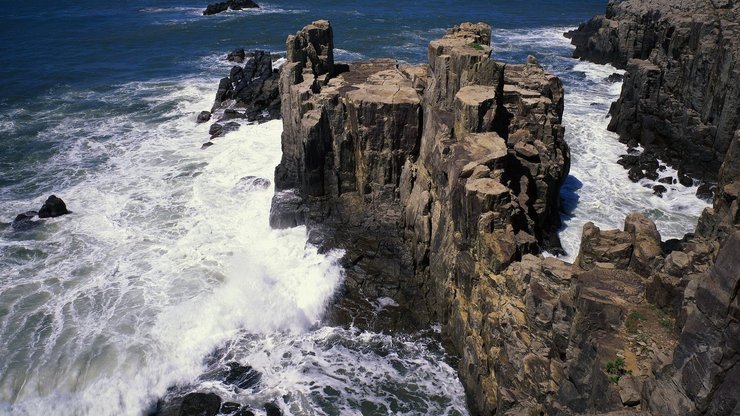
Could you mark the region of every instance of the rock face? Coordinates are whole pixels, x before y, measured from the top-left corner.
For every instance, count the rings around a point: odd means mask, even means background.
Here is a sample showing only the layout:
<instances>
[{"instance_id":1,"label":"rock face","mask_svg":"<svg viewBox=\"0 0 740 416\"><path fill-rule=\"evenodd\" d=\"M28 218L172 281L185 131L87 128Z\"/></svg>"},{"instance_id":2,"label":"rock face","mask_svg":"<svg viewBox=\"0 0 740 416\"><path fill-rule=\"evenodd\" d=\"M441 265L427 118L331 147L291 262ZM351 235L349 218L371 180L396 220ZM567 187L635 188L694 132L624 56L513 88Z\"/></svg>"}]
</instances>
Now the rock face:
<instances>
[{"instance_id":1,"label":"rock face","mask_svg":"<svg viewBox=\"0 0 740 416\"><path fill-rule=\"evenodd\" d=\"M48 218L55 217L63 215L70 213L67 209L66 205L62 199L54 195L50 195L44 203L38 213L39 218Z\"/></svg>"},{"instance_id":2,"label":"rock face","mask_svg":"<svg viewBox=\"0 0 740 416\"><path fill-rule=\"evenodd\" d=\"M203 15L210 15L217 14L230 9L233 10L241 10L247 8L259 8L258 4L251 0L226 0L228 1L211 4L210 3L207 7L203 12Z\"/></svg>"},{"instance_id":3,"label":"rock face","mask_svg":"<svg viewBox=\"0 0 740 416\"><path fill-rule=\"evenodd\" d=\"M250 121L266 121L280 117L280 99L278 86L279 78L278 71L273 69L272 57L269 53L262 51L255 51L247 56L247 60L243 67L237 65L232 68L228 77L221 79L216 95L212 111L214 113L221 109L226 108L222 118L245 118ZM243 109L243 113L238 113L235 109Z\"/></svg>"},{"instance_id":4,"label":"rock face","mask_svg":"<svg viewBox=\"0 0 740 416\"><path fill-rule=\"evenodd\" d=\"M596 17L568 34L576 48L574 56L600 63L610 63L627 70L620 99L612 105L609 129L618 133L624 141L636 141L656 152L661 159L701 179L716 181L719 167L739 126L740 109L740 3L726 0L628 0L609 2L606 15Z\"/></svg>"},{"instance_id":5,"label":"rock face","mask_svg":"<svg viewBox=\"0 0 740 416\"><path fill-rule=\"evenodd\" d=\"M488 414L497 407L498 386L493 368L499 353L491 349L471 350L484 342L467 318L479 307L473 299L489 287L482 282L520 259L545 247L560 247L554 232L559 225L558 190L569 169L569 153L560 123L563 109L563 88L559 79L543 70L535 61L519 65L498 63L490 58L490 26L466 23L449 30L443 38L429 43L429 65L406 66L389 59L339 65L333 61L332 29L328 21L317 21L287 39L288 61L281 70L280 81L283 123L283 158L275 173L276 192L271 213L271 225L279 227L308 224L310 241L324 246L345 248L346 290L330 313L330 319L373 327L391 325L397 330L438 320L462 359L460 369L475 410ZM367 317L358 310L380 296L392 297L401 307L396 315Z\"/></svg>"}]
</instances>

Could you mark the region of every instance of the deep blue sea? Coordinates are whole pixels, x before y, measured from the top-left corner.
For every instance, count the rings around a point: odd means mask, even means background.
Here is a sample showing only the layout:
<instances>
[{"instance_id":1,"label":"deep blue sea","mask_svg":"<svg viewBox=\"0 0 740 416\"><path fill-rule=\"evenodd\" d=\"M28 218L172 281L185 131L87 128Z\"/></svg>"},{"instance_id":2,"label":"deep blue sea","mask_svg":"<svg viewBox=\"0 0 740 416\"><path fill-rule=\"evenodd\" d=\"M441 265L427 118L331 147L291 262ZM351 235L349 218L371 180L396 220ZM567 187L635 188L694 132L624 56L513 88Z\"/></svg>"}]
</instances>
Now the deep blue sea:
<instances>
[{"instance_id":1,"label":"deep blue sea","mask_svg":"<svg viewBox=\"0 0 740 416\"><path fill-rule=\"evenodd\" d=\"M495 59L522 63L530 54L563 79L567 90L564 123L573 158L571 173L563 189L564 221L561 238L571 260L576 253L582 225L588 220L609 228L621 228L626 213L645 210L666 239L691 231L704 204L693 196L696 188L672 185L662 199L652 194L652 181L632 183L616 160L626 149L606 128L609 103L618 97L621 85L605 81L617 69L571 59L572 48L561 34L605 9L607 1L559 1L531 0L407 2L385 1L260 2L262 8L202 17L207 1L105 1L8 2L0 19L0 293L0 415L139 415L148 410L172 385L212 392L261 412L264 402L275 402L286 415L467 415L462 387L440 344L427 336L374 333L318 325L327 301L342 283L341 252L321 253L306 243L305 228L271 231L267 219L272 189L255 187L250 175L270 179L280 158L281 121L240 128L204 152L208 124L195 124L197 112L211 108L218 80L230 71L224 54L238 47L285 53L284 38L314 20L326 17L333 23L337 60L391 57L411 63L424 62L427 43L458 22L481 21L492 24ZM10 222L19 213L38 208L50 193L62 197L74 214L42 221L31 230L14 230ZM215 361L249 364L263 375L259 385L244 391L207 376ZM389 299L373 299L378 308L394 307Z\"/></svg>"}]
</instances>

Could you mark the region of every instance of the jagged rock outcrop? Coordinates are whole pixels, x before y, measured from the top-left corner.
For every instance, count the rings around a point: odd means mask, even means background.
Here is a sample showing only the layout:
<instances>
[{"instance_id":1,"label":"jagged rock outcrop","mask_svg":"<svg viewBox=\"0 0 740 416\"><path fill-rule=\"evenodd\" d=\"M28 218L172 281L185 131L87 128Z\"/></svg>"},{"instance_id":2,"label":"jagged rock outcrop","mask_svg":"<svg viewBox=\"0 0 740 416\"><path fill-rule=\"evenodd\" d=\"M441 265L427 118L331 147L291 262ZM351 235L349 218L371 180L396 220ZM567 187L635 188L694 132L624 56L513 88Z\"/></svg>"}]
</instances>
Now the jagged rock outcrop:
<instances>
[{"instance_id":1,"label":"jagged rock outcrop","mask_svg":"<svg viewBox=\"0 0 740 416\"><path fill-rule=\"evenodd\" d=\"M261 122L278 118L280 117L279 75L277 70L273 68L273 63L271 54L267 52L258 50L245 55L247 60L243 67L238 65L233 66L228 77L221 78L211 112L224 111L219 120L234 118L245 118L249 121L257 121ZM235 111L244 109L242 113Z\"/></svg>"},{"instance_id":2,"label":"jagged rock outcrop","mask_svg":"<svg viewBox=\"0 0 740 416\"><path fill-rule=\"evenodd\" d=\"M645 147L655 151L661 159L696 177L714 182L730 143L739 127L740 89L740 4L730 0L611 0L608 5L606 15L595 17L568 34L576 46L574 56L600 63L610 63L627 70L620 99L612 105L609 129L618 133L624 141L641 143Z\"/></svg>"}]
</instances>

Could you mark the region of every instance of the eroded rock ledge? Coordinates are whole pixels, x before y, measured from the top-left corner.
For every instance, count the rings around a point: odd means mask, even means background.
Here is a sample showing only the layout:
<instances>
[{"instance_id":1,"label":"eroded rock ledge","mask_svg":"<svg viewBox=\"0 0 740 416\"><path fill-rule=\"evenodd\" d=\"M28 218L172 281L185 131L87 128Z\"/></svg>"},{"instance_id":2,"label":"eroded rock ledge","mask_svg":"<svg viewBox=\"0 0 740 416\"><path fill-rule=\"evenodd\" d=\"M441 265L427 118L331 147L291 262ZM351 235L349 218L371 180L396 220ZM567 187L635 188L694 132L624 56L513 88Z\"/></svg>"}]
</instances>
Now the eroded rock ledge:
<instances>
[{"instance_id":1,"label":"eroded rock ledge","mask_svg":"<svg viewBox=\"0 0 740 416\"><path fill-rule=\"evenodd\" d=\"M718 169L739 126L740 114L740 25L740 4L730 0L611 0L605 15L597 16L568 34L576 48L573 56L599 63L609 63L627 70L621 96L612 106L609 129L618 133L624 141L638 142L648 149L655 150L660 158L697 178L716 182Z\"/></svg>"}]
</instances>

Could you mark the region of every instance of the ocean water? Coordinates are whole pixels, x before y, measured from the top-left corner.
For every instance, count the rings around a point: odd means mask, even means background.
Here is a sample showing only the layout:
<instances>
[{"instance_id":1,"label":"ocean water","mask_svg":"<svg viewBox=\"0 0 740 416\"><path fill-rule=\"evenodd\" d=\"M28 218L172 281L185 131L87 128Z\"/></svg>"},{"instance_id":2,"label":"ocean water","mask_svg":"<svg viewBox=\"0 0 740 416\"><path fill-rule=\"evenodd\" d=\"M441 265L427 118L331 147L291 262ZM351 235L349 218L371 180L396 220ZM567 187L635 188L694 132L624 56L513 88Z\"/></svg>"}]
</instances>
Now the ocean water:
<instances>
[{"instance_id":1,"label":"ocean water","mask_svg":"<svg viewBox=\"0 0 740 416\"><path fill-rule=\"evenodd\" d=\"M206 17L199 15L207 2L138 0L100 3L86 0L73 2L42 1L11 6L0 18L0 77L0 294L0 415L137 415L148 411L171 385L213 392L261 411L262 403L275 401L287 415L467 414L462 386L433 332L397 335L321 326L323 308L343 281L338 252L320 254L306 242L305 229L271 230L267 222L272 186L261 186L253 178L271 178L280 157L280 121L240 128L202 151L209 124L196 125L195 114L211 106L218 80L230 70L224 53L237 47L284 52L284 38L314 19L329 18L334 26L337 59L352 60L391 56L414 64L425 60L427 42L461 21L486 21L494 27L494 57L521 63L530 53L563 79L567 89L564 123L574 162L563 192L564 224L561 237L571 259L576 253L582 224L589 220L608 228L620 227L626 212L643 211L655 219L664 238L677 237L691 230L705 204L694 197L695 187L672 186L662 199L652 195L649 182L633 184L615 160L627 149L606 129L608 104L618 96L620 87L605 80L615 69L570 59L571 48L562 33L605 8L606 1L446 1L412 4L387 1L262 2L263 8ZM73 214L43 221L30 230L18 231L9 226L16 214L38 208L52 192L65 200ZM259 384L245 392L206 376L213 366L228 361L252 366L263 375Z\"/></svg>"}]
</instances>

